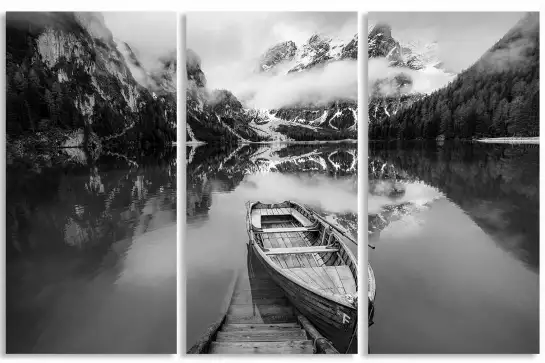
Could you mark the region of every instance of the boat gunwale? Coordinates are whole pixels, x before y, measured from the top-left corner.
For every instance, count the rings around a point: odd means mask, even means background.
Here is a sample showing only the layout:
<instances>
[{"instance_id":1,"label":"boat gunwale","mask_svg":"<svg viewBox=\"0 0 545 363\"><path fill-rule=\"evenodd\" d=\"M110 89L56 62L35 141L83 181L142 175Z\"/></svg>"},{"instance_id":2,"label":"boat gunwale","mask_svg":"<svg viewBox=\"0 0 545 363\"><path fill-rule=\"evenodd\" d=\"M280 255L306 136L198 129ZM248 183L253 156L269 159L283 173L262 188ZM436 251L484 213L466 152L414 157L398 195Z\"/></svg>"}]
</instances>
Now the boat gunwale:
<instances>
[{"instance_id":1,"label":"boat gunwale","mask_svg":"<svg viewBox=\"0 0 545 363\"><path fill-rule=\"evenodd\" d=\"M247 213L247 229L253 248L276 272L299 286L312 293L339 304L347 308L357 310L357 305L352 303L340 294L332 294L326 293L316 288L297 279L292 279L294 278L282 270L282 268L277 266L263 250L256 241L255 234L251 227L251 212L255 204L266 204L267 203L255 202L249 202ZM338 243L345 252L354 263L357 270L357 261L344 243L338 237ZM284 203L290 203L298 206L315 217L315 214L310 212L300 204L292 201L285 201ZM322 219L316 220L325 227L326 224ZM357 284L357 276L353 276L355 279ZM278 204L283 204L281 203L275 203Z\"/></svg>"}]
</instances>

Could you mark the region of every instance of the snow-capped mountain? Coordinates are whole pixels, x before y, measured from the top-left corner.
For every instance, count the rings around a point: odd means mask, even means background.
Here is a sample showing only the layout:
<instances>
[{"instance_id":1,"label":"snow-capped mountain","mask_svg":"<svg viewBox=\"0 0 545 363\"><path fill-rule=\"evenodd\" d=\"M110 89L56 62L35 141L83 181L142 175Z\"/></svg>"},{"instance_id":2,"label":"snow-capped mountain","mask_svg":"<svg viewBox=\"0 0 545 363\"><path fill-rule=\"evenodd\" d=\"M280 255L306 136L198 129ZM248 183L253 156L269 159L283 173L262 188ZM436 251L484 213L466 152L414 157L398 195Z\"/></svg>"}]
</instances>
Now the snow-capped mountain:
<instances>
[{"instance_id":1,"label":"snow-capped mountain","mask_svg":"<svg viewBox=\"0 0 545 363\"><path fill-rule=\"evenodd\" d=\"M382 22L368 28L368 59L385 59L392 70L383 77L374 77L374 83L370 85L369 100L369 123L380 122L394 114L401 108L409 106L417 100L421 99L425 94L413 90L413 80L414 72L418 72L424 77L443 74L453 78L456 76L444 69L443 63L439 57L439 46L437 42L426 43L416 40L401 42L393 38L391 26Z\"/></svg>"},{"instance_id":2,"label":"snow-capped mountain","mask_svg":"<svg viewBox=\"0 0 545 363\"><path fill-rule=\"evenodd\" d=\"M402 57L405 64L411 69L420 70L431 67L439 69L442 69L443 65L442 61L438 58L438 42L426 43L418 41L410 41L406 43L401 43L402 51Z\"/></svg>"},{"instance_id":3,"label":"snow-capped mountain","mask_svg":"<svg viewBox=\"0 0 545 363\"><path fill-rule=\"evenodd\" d=\"M347 41L337 38L333 38L318 34L314 34L303 44L298 47L293 41L288 41L277 44L270 48L261 56L258 66L258 70L262 72L278 72L286 74L294 72L300 72L318 65L324 65L329 62L337 61L347 59L357 60L357 51L358 35Z\"/></svg>"},{"instance_id":4,"label":"snow-capped mountain","mask_svg":"<svg viewBox=\"0 0 545 363\"><path fill-rule=\"evenodd\" d=\"M391 67L403 67L415 70L422 70L428 68L435 68L446 71L443 68L443 64L438 55L439 51L439 46L437 42L426 43L416 40L412 40L405 42L400 42L392 37L391 27L386 24L381 23L370 27L368 33L368 54L369 58L387 58Z\"/></svg>"},{"instance_id":5,"label":"snow-capped mountain","mask_svg":"<svg viewBox=\"0 0 545 363\"><path fill-rule=\"evenodd\" d=\"M244 141L283 140L327 140L357 137L357 102L340 98L325 104L309 104L286 107L278 109L258 109L248 108L228 90L214 91L206 89L206 78L200 66L200 59L191 49L188 53L187 70L188 87L187 98L187 135L188 141L216 141L220 139ZM312 36L303 44L298 47L292 40L277 44L268 49L259 59L256 69L257 73L267 73L275 77L293 77L304 72L322 67L332 62L357 59L357 34L347 42L317 34Z\"/></svg>"}]
</instances>

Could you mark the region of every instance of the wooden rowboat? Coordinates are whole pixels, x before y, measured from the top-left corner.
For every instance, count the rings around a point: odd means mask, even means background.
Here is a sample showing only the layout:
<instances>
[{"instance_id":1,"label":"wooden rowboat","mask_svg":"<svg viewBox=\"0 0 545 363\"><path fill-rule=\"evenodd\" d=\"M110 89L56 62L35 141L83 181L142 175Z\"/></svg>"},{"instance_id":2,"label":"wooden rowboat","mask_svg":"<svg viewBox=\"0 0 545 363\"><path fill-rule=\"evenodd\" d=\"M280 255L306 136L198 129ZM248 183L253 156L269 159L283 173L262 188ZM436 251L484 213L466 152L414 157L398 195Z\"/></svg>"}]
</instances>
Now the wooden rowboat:
<instances>
[{"instance_id":1,"label":"wooden rowboat","mask_svg":"<svg viewBox=\"0 0 545 363\"><path fill-rule=\"evenodd\" d=\"M257 260L252 248L248 244L247 263L247 273L240 271L234 275L229 287L217 321L210 325L193 346L188 350L187 354L340 354L327 339L301 314L290 304L284 293L270 277L261 263Z\"/></svg>"},{"instance_id":2,"label":"wooden rowboat","mask_svg":"<svg viewBox=\"0 0 545 363\"><path fill-rule=\"evenodd\" d=\"M341 232L332 226L317 214L294 202L287 201L279 204L267 204L253 201L248 204L247 225L251 245L258 259L264 266L270 276L282 289L291 302L326 338L330 339L337 349L342 353L357 353L357 260L343 242Z\"/></svg>"}]
</instances>

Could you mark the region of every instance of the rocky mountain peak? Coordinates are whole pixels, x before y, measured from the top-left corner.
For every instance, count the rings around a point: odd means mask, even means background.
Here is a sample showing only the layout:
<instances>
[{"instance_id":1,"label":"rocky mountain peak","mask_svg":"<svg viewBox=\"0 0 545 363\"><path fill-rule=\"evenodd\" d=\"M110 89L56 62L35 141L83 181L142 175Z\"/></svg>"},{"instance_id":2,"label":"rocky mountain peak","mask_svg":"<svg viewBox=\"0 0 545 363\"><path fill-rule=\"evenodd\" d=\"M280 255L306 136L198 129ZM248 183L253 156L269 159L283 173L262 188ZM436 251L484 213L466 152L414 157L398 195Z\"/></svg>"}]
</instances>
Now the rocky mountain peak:
<instances>
[{"instance_id":1,"label":"rocky mountain peak","mask_svg":"<svg viewBox=\"0 0 545 363\"><path fill-rule=\"evenodd\" d=\"M194 81L197 87L206 87L206 78L203 71L201 69L201 60L199 56L191 49L187 49L186 54L186 65L187 79L190 81Z\"/></svg>"},{"instance_id":2,"label":"rocky mountain peak","mask_svg":"<svg viewBox=\"0 0 545 363\"><path fill-rule=\"evenodd\" d=\"M341 59L352 59L356 60L357 59L358 49L358 34L355 34L348 44L345 45L342 50Z\"/></svg>"},{"instance_id":3,"label":"rocky mountain peak","mask_svg":"<svg viewBox=\"0 0 545 363\"><path fill-rule=\"evenodd\" d=\"M112 44L113 40L113 36L111 32L107 27L105 23L103 15L99 12L75 12L74 15L79 24L87 30L87 31L93 38L102 40L103 41Z\"/></svg>"},{"instance_id":4,"label":"rocky mountain peak","mask_svg":"<svg viewBox=\"0 0 545 363\"><path fill-rule=\"evenodd\" d=\"M378 24L374 25L369 33L368 37L370 38L381 37L385 39L393 38L392 37L392 30L390 25L386 23L376 23Z\"/></svg>"},{"instance_id":5,"label":"rocky mountain peak","mask_svg":"<svg viewBox=\"0 0 545 363\"><path fill-rule=\"evenodd\" d=\"M150 77L155 81L156 88L160 91L170 93L175 93L177 86L177 55L175 51L169 53L159 58L159 67L155 69L150 73Z\"/></svg>"},{"instance_id":6,"label":"rocky mountain peak","mask_svg":"<svg viewBox=\"0 0 545 363\"><path fill-rule=\"evenodd\" d=\"M286 41L275 45L267 50L262 56L259 61L258 71L267 71L274 67L280 63L286 61L291 61L294 57L296 53L297 49L296 44L292 41Z\"/></svg>"},{"instance_id":7,"label":"rocky mountain peak","mask_svg":"<svg viewBox=\"0 0 545 363\"><path fill-rule=\"evenodd\" d=\"M368 38L368 54L369 58L379 58L383 57L386 58L395 65L399 65L402 59L402 50L400 44L392 36L391 26L384 23L379 23L369 29Z\"/></svg>"},{"instance_id":8,"label":"rocky mountain peak","mask_svg":"<svg viewBox=\"0 0 545 363\"><path fill-rule=\"evenodd\" d=\"M357 33L353 38L348 41L334 38L318 33L309 37L307 41L298 47L293 41L288 41L280 43L268 49L260 59L258 66L258 71L263 72L278 72L287 73L300 72L331 61L350 59L357 59L358 45L358 38ZM286 65L280 71L279 67L282 64Z\"/></svg>"},{"instance_id":9,"label":"rocky mountain peak","mask_svg":"<svg viewBox=\"0 0 545 363\"><path fill-rule=\"evenodd\" d=\"M437 68L441 68L443 64L438 55L439 50L439 46L437 42L432 42L428 43L417 41L410 41L402 44L402 57L405 64L412 69L419 70L430 67Z\"/></svg>"}]
</instances>

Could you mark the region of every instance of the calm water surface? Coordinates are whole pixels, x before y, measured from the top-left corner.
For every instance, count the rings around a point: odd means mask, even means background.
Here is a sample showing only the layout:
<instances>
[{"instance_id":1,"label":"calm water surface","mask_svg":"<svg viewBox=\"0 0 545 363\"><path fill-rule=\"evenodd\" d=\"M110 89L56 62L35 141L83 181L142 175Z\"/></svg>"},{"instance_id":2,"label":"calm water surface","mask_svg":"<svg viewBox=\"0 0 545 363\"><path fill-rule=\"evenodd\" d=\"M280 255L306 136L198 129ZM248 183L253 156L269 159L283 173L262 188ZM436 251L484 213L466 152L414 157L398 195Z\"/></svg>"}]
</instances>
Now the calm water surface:
<instances>
[{"instance_id":1,"label":"calm water surface","mask_svg":"<svg viewBox=\"0 0 545 363\"><path fill-rule=\"evenodd\" d=\"M411 143L403 145L369 144L369 218L370 240L377 248L369 252L377 283L375 324L369 330L370 353L539 353L539 147L535 145L513 145L457 143L432 144Z\"/></svg>"},{"instance_id":2,"label":"calm water surface","mask_svg":"<svg viewBox=\"0 0 545 363\"><path fill-rule=\"evenodd\" d=\"M68 154L54 155L39 153L31 160L20 158L8 158L7 181L7 255L6 332L8 353L176 353L176 151L172 149L153 156L127 158L120 155L103 156L93 161L80 151L70 150Z\"/></svg>"},{"instance_id":3,"label":"calm water surface","mask_svg":"<svg viewBox=\"0 0 545 363\"><path fill-rule=\"evenodd\" d=\"M187 147L187 228L184 249L187 283L186 287L187 305L187 350L191 347L210 324L220 317L220 308L226 296L229 283L237 270L247 271L247 247L248 236L245 227L246 202L250 200L269 202L292 200L307 204L334 223L356 237L357 227L357 144L292 145L276 144L272 145L243 145L235 148L221 149L209 146ZM357 255L357 245L351 244L349 248Z\"/></svg>"}]
</instances>

